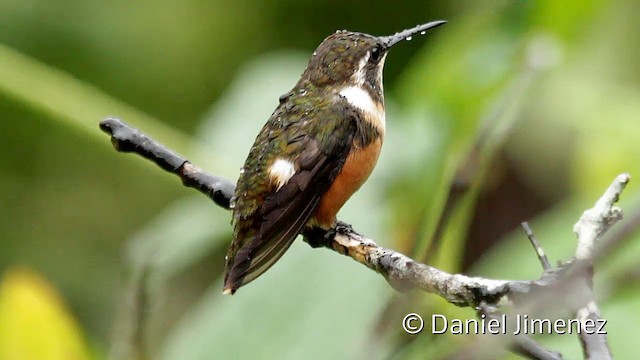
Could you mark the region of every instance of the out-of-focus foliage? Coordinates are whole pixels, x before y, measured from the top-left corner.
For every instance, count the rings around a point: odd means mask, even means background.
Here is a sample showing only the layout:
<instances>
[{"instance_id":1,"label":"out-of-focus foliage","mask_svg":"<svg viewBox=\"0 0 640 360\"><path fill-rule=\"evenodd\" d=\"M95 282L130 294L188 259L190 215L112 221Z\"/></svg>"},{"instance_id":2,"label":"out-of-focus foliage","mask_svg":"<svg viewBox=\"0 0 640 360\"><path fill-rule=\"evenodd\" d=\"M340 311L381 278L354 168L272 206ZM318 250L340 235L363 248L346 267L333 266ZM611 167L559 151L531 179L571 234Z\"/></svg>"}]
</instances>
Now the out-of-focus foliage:
<instances>
[{"instance_id":1,"label":"out-of-focus foliage","mask_svg":"<svg viewBox=\"0 0 640 360\"><path fill-rule=\"evenodd\" d=\"M140 158L115 153L96 124L107 115L117 115L214 173L234 179L258 131L277 104L278 96L293 87L314 47L337 28L384 34L437 18L449 19L448 25L395 47L388 57L385 73L387 133L381 159L370 180L341 211L340 217L379 242L449 270L501 278L537 278L541 271L528 243L515 225L499 235L487 250L473 255L472 268L463 262L466 250L474 245L473 225L488 233L533 201L550 204L527 218L552 260L569 258L575 246L571 226L619 172L640 173L640 52L635 34L640 33L640 3L629 1L408 1L401 4L327 1L203 2L191 0L167 3L0 0L0 212L0 269L4 277L0 316L11 316L17 328L48 326L51 337L78 347L82 358L90 358L81 335L65 310L55 310L46 324L21 318L15 309L29 304L12 294L50 292L33 274L5 270L18 263L37 269L59 289L96 352L123 358L129 352L167 359L251 358L374 358L421 359L441 356L472 339L460 336L402 335L400 321L407 312L440 313L464 318L476 316L471 310L456 308L432 296L416 293L397 295L378 275L334 253L297 243L267 275L231 297L221 296L222 263L230 235L229 214ZM638 236L597 267L596 282L613 352L620 358L634 357L629 320L639 317L637 280L613 284L622 272L637 268L640 245ZM448 216L437 256L427 253L452 180L459 181L462 174L471 186ZM580 357L576 336L545 336L539 340L573 358ZM632 212L640 200L634 179L623 197L622 208ZM486 141L474 167L463 163L479 139ZM14 342L48 340L29 331L9 333ZM513 201L511 184L523 187L526 201ZM506 194L507 208L493 207L495 194ZM145 350L136 339L136 325L142 326ZM478 211L494 221L478 225ZM58 300L42 300L48 310ZM134 305L144 303L145 310L137 313ZM24 359L51 358L34 354Z\"/></svg>"},{"instance_id":2,"label":"out-of-focus foliage","mask_svg":"<svg viewBox=\"0 0 640 360\"><path fill-rule=\"evenodd\" d=\"M11 359L20 360L24 359L77 360L87 360L92 358L77 323L70 314L56 290L44 279L34 272L24 269L10 269L5 272L0 283L0 359Z\"/></svg>"}]
</instances>

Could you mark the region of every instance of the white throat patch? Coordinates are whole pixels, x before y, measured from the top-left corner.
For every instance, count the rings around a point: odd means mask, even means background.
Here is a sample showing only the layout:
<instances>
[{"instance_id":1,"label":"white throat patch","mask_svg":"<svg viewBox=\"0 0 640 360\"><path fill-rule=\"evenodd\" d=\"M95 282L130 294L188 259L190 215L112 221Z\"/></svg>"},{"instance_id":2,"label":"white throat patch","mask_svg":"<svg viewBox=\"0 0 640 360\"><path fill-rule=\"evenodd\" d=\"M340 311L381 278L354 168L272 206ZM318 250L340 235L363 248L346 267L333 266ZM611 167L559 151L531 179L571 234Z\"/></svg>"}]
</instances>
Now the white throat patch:
<instances>
[{"instance_id":1,"label":"white throat patch","mask_svg":"<svg viewBox=\"0 0 640 360\"><path fill-rule=\"evenodd\" d=\"M379 108L368 92L360 86L347 86L340 91L339 95L343 97L353 106L365 112L365 115L370 115L366 118L372 117L375 123L373 125L384 131L385 125L385 112L383 108Z\"/></svg>"}]
</instances>

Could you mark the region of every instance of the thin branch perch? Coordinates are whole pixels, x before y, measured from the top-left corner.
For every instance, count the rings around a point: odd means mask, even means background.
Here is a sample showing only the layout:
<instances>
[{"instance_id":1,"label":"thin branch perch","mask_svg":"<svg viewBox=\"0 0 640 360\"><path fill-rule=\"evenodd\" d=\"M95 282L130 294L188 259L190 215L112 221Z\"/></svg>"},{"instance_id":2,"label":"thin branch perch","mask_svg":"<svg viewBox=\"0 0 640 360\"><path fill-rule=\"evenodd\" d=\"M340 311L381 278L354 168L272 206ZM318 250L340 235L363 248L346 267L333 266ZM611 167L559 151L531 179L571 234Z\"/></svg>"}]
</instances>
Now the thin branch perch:
<instances>
[{"instance_id":1,"label":"thin branch perch","mask_svg":"<svg viewBox=\"0 0 640 360\"><path fill-rule=\"evenodd\" d=\"M575 261L568 262L556 269L552 269L541 247L527 226L523 225L545 271L540 279L527 281L496 280L449 273L428 265L417 262L402 254L379 246L372 240L354 230L350 225L340 222L336 228L328 231L318 229L308 230L302 234L312 247L325 247L349 257L382 275L396 289L401 291L415 288L438 295L455 305L468 307L495 306L506 303L525 306L534 293L552 291L565 282L588 275L589 301L580 304L578 315L581 319L599 317L599 312L592 296L591 287L592 264L598 253L594 250L597 240L616 222L622 217L622 211L613 205L629 180L629 175L619 175L592 209L586 211L574 227L578 240ZM115 149L122 152L133 152L150 160L165 170L180 177L185 186L194 188L210 198L221 207L228 209L236 185L227 179L210 174L200 169L184 158L163 146L134 128L115 118L110 118L100 122L100 128L110 135ZM529 338L514 337L512 347L531 359L562 358L559 354L544 349ZM605 336L581 337L586 357L611 358Z\"/></svg>"},{"instance_id":2,"label":"thin branch perch","mask_svg":"<svg viewBox=\"0 0 640 360\"><path fill-rule=\"evenodd\" d=\"M394 288L402 290L417 288L439 295L455 305L475 307L482 302L496 304L508 295L516 299L520 295L527 296L535 286L544 286L554 282L555 276L532 281L495 280L449 273L427 265L419 263L408 257L395 251L378 246L374 241L356 232L347 224L341 223L331 234L319 229L314 229L303 234L308 242L314 247L323 246L350 257L384 276ZM109 118L100 123L100 128L112 136L112 142L115 149L121 152L134 152L152 161L166 171L179 176L185 186L194 188L210 198L221 207L228 209L236 185L224 178L209 174L192 164L186 159L168 149L129 125L117 119Z\"/></svg>"},{"instance_id":3,"label":"thin branch perch","mask_svg":"<svg viewBox=\"0 0 640 360\"><path fill-rule=\"evenodd\" d=\"M551 271L552 267L542 247L536 238L527 221L521 223L523 230L527 236L535 251L542 266L544 271Z\"/></svg>"},{"instance_id":4,"label":"thin branch perch","mask_svg":"<svg viewBox=\"0 0 640 360\"><path fill-rule=\"evenodd\" d=\"M235 184L227 179L213 175L201 170L179 155L163 146L138 130L115 118L108 118L100 123L100 129L111 135L111 140L115 149L120 152L133 152L153 162L164 170L180 177L184 186L193 188L208 196L218 205L229 210L229 204L235 189Z\"/></svg>"}]
</instances>

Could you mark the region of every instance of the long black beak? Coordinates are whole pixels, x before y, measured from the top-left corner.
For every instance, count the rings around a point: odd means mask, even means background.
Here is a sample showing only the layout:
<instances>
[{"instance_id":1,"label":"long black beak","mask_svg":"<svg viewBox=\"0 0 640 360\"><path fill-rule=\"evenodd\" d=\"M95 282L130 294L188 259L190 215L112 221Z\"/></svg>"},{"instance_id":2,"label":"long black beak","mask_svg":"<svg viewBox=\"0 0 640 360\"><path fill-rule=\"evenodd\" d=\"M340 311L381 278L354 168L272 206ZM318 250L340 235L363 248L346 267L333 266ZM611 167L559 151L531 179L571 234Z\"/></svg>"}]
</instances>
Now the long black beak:
<instances>
[{"instance_id":1,"label":"long black beak","mask_svg":"<svg viewBox=\"0 0 640 360\"><path fill-rule=\"evenodd\" d=\"M413 28L402 31L390 36L383 36L378 38L385 44L387 48L389 48L396 44L405 39L410 40L415 35L420 34L422 35L426 33L426 31L447 23L443 20L439 20L437 21L433 21L425 24L419 25Z\"/></svg>"}]
</instances>

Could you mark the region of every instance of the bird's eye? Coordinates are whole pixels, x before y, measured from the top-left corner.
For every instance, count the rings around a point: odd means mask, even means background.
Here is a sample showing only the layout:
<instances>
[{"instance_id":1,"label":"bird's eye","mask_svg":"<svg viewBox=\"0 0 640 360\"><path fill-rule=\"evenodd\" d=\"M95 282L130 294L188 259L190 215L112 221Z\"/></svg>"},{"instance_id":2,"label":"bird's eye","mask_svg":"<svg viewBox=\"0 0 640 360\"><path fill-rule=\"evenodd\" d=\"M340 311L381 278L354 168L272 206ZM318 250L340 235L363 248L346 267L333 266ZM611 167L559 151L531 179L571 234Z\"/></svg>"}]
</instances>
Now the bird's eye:
<instances>
[{"instance_id":1,"label":"bird's eye","mask_svg":"<svg viewBox=\"0 0 640 360\"><path fill-rule=\"evenodd\" d=\"M370 56L369 60L373 62L376 62L380 60L381 54L380 48L376 47L374 47L370 52Z\"/></svg>"}]
</instances>

